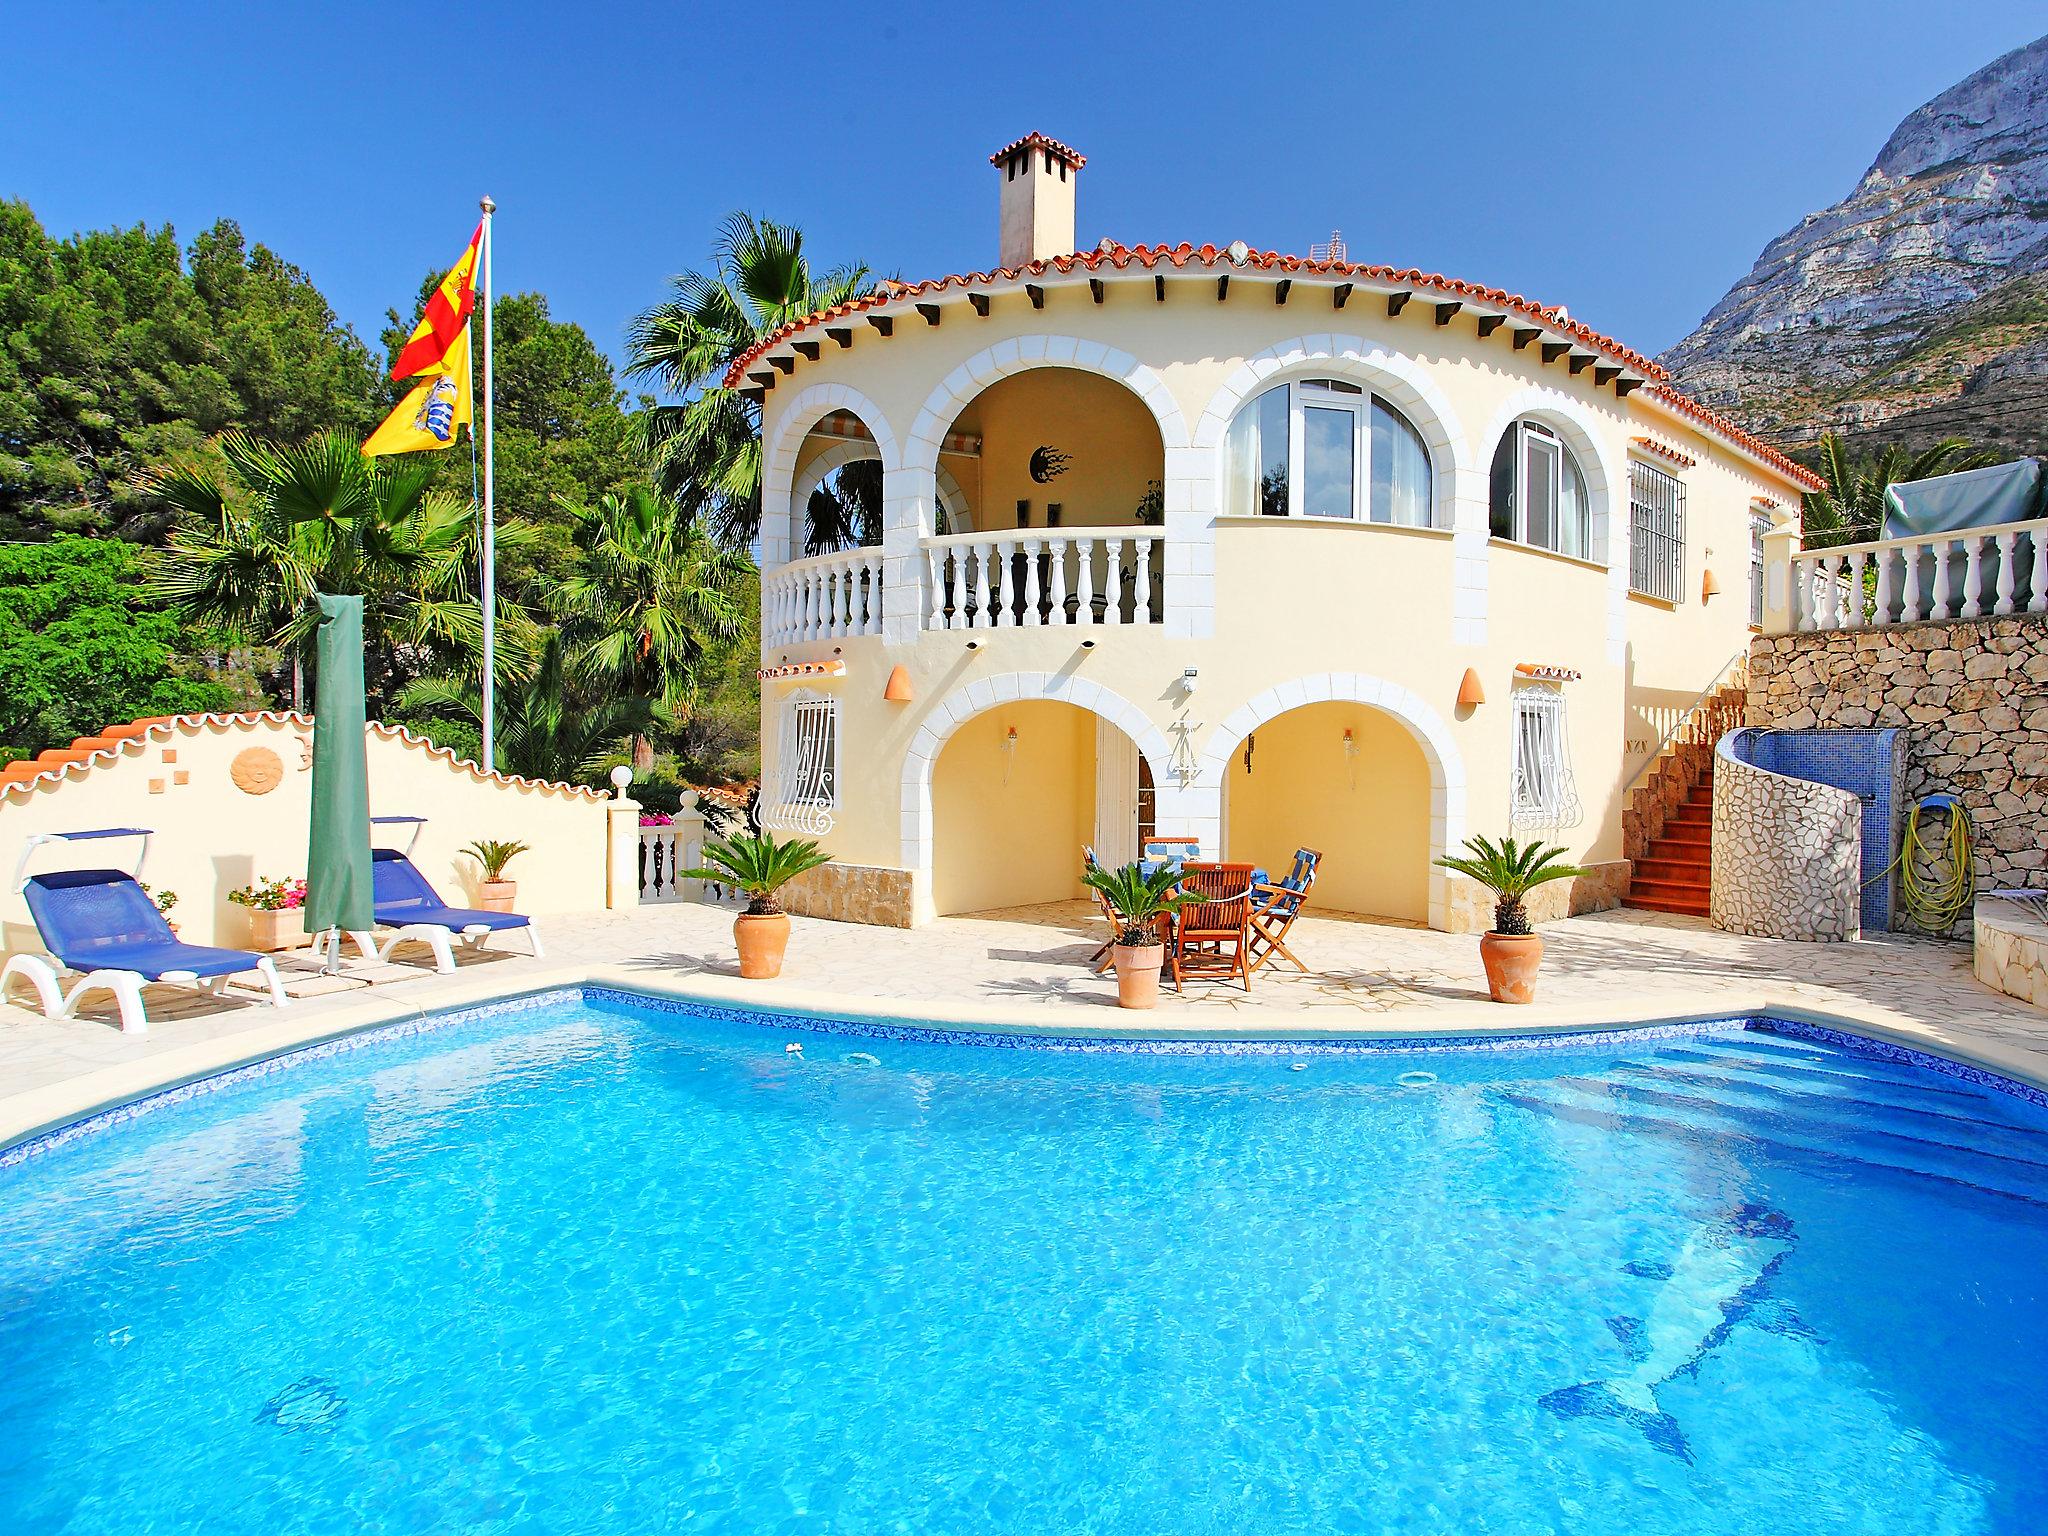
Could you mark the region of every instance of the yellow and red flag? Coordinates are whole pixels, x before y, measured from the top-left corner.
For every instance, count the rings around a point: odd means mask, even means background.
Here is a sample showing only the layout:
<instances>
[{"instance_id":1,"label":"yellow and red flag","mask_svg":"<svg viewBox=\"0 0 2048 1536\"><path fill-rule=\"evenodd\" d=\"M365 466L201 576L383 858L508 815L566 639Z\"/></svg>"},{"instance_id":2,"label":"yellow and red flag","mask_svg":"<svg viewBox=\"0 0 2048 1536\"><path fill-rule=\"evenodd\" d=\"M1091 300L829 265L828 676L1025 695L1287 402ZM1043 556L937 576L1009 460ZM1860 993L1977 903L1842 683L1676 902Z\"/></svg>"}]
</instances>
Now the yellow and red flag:
<instances>
[{"instance_id":1,"label":"yellow and red flag","mask_svg":"<svg viewBox=\"0 0 2048 1536\"><path fill-rule=\"evenodd\" d=\"M425 313L392 367L391 377L396 381L428 372L446 372L442 365L454 344L464 333L475 304L479 254L484 225L480 222L466 250L426 303Z\"/></svg>"},{"instance_id":2,"label":"yellow and red flag","mask_svg":"<svg viewBox=\"0 0 2048 1536\"><path fill-rule=\"evenodd\" d=\"M433 371L426 373L361 447L365 457L446 448L455 444L460 426L473 423L469 331L465 325Z\"/></svg>"}]
</instances>

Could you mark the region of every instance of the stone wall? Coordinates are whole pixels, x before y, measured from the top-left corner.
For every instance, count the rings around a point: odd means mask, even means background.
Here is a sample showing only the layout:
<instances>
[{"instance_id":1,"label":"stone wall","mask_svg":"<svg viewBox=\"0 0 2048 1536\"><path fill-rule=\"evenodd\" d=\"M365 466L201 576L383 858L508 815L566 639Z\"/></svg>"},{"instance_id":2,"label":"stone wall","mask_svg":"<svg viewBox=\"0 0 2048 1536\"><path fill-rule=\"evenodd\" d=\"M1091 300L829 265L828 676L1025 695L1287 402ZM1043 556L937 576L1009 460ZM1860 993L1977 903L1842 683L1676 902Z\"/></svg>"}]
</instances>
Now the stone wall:
<instances>
[{"instance_id":1,"label":"stone wall","mask_svg":"<svg viewBox=\"0 0 2048 1536\"><path fill-rule=\"evenodd\" d=\"M1854 940L1860 931L1861 804L1855 794L1820 783L1770 772L1747 759L1747 731L1731 733L1718 749L1713 806L1710 917L1722 929L1753 936L1824 941Z\"/></svg>"},{"instance_id":2,"label":"stone wall","mask_svg":"<svg viewBox=\"0 0 2048 1536\"><path fill-rule=\"evenodd\" d=\"M2029 911L2012 902L1980 900L1975 906L1973 970L1978 979L1988 986L2048 1010L2048 925L2038 911Z\"/></svg>"},{"instance_id":3,"label":"stone wall","mask_svg":"<svg viewBox=\"0 0 2048 1536\"><path fill-rule=\"evenodd\" d=\"M1906 801L1908 808L1926 794L1944 790L1959 797L1976 828L1976 888L2048 887L2048 619L2033 615L1758 638L1751 647L1748 723L1791 730L1815 726L1900 728L1907 741Z\"/></svg>"},{"instance_id":4,"label":"stone wall","mask_svg":"<svg viewBox=\"0 0 2048 1536\"><path fill-rule=\"evenodd\" d=\"M914 925L914 874L910 871L886 867L855 865L834 862L804 874L783 888L779 899L787 911L799 915L879 926L906 928Z\"/></svg>"}]
</instances>

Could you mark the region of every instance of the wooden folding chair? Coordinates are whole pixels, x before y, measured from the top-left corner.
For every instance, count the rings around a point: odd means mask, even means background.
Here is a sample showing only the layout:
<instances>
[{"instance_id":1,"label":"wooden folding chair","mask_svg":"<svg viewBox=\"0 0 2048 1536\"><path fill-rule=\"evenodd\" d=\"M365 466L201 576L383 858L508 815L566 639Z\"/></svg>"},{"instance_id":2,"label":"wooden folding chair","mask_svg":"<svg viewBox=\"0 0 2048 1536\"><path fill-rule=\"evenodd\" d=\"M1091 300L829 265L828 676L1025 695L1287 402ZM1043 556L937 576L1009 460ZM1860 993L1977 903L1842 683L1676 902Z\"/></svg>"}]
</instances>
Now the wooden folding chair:
<instances>
[{"instance_id":1,"label":"wooden folding chair","mask_svg":"<svg viewBox=\"0 0 2048 1536\"><path fill-rule=\"evenodd\" d=\"M1255 886L1250 921L1251 933L1252 969L1255 973L1277 955L1283 956L1306 975L1308 967L1286 946L1285 938L1304 909L1323 855L1315 849L1298 849L1291 873L1280 882Z\"/></svg>"},{"instance_id":2,"label":"wooden folding chair","mask_svg":"<svg viewBox=\"0 0 2048 1536\"><path fill-rule=\"evenodd\" d=\"M1090 892L1108 926L1108 934L1104 941L1088 962L1092 971L1099 974L1110 967L1113 962L1112 953L1121 924L1121 916L1102 892L1091 887ZM1084 872L1102 867L1092 846L1084 845Z\"/></svg>"},{"instance_id":3,"label":"wooden folding chair","mask_svg":"<svg viewBox=\"0 0 2048 1536\"><path fill-rule=\"evenodd\" d=\"M1160 858L1184 861L1198 859L1200 852L1199 838L1191 836L1157 835L1143 839L1140 856L1145 859Z\"/></svg>"},{"instance_id":4,"label":"wooden folding chair","mask_svg":"<svg viewBox=\"0 0 2048 1536\"><path fill-rule=\"evenodd\" d=\"M1185 864L1182 892L1197 898L1179 912L1169 953L1175 989L1181 991L1183 978L1190 975L1240 979L1249 992L1251 968L1251 909L1254 866L1250 864Z\"/></svg>"}]
</instances>

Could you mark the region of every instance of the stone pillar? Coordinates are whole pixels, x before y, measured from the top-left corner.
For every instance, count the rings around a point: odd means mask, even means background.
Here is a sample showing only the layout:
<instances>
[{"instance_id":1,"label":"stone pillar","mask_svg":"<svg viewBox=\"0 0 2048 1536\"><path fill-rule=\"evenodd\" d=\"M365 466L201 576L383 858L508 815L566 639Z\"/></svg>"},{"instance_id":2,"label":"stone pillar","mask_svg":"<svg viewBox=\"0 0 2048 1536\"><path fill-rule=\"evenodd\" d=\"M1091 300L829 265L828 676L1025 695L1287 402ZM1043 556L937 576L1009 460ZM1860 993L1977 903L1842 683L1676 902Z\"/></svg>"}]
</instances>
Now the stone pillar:
<instances>
[{"instance_id":1,"label":"stone pillar","mask_svg":"<svg viewBox=\"0 0 2048 1536\"><path fill-rule=\"evenodd\" d=\"M606 907L612 910L631 910L639 905L640 878L639 865L641 842L639 825L640 805L626 796L622 787L617 796L606 805L607 894Z\"/></svg>"},{"instance_id":2,"label":"stone pillar","mask_svg":"<svg viewBox=\"0 0 2048 1536\"><path fill-rule=\"evenodd\" d=\"M931 532L936 501L936 472L930 468L885 468L883 483L883 635L889 645L911 644L920 632L926 598L919 541Z\"/></svg>"},{"instance_id":3,"label":"stone pillar","mask_svg":"<svg viewBox=\"0 0 2048 1536\"><path fill-rule=\"evenodd\" d=\"M1486 470L1465 468L1453 471L1452 529L1453 539L1452 643L1462 646L1482 646L1487 642L1489 601L1490 478Z\"/></svg>"},{"instance_id":4,"label":"stone pillar","mask_svg":"<svg viewBox=\"0 0 2048 1536\"><path fill-rule=\"evenodd\" d=\"M693 790L685 792L679 809L672 818L671 829L674 835L675 869L684 870L702 867L706 822L699 808L699 793ZM684 901L700 903L703 899L704 882L692 879L678 880L678 889Z\"/></svg>"},{"instance_id":5,"label":"stone pillar","mask_svg":"<svg viewBox=\"0 0 2048 1536\"><path fill-rule=\"evenodd\" d=\"M1780 509L1773 514L1773 525L1763 538L1764 592L1762 631L1768 635L1791 633L1794 628L1795 612L1792 601L1792 555L1800 549L1801 543L1796 516L1788 510Z\"/></svg>"},{"instance_id":6,"label":"stone pillar","mask_svg":"<svg viewBox=\"0 0 2048 1536\"><path fill-rule=\"evenodd\" d=\"M1178 638L1207 638L1214 633L1215 587L1215 519L1219 503L1215 471L1217 455L1213 448L1169 448L1165 450L1162 489L1163 523L1164 626L1166 634Z\"/></svg>"}]
</instances>

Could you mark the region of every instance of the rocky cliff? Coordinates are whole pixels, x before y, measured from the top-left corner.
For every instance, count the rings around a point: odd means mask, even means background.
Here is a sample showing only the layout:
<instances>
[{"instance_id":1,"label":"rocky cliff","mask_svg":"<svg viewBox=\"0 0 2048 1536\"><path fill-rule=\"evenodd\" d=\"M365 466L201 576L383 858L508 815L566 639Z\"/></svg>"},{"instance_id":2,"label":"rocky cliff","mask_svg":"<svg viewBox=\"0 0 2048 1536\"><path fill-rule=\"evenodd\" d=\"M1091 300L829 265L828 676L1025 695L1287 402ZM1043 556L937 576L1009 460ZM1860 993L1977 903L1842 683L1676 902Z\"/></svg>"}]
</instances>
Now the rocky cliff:
<instances>
[{"instance_id":1,"label":"rocky cliff","mask_svg":"<svg viewBox=\"0 0 2048 1536\"><path fill-rule=\"evenodd\" d=\"M2031 451L2048 445L2048 36L1994 61L1904 118L1848 199L1806 218L1768 245L1749 274L1715 305L1698 329L1660 358L1686 390L1777 442L1802 443L1827 428L1917 443L1952 434Z\"/></svg>"}]
</instances>

